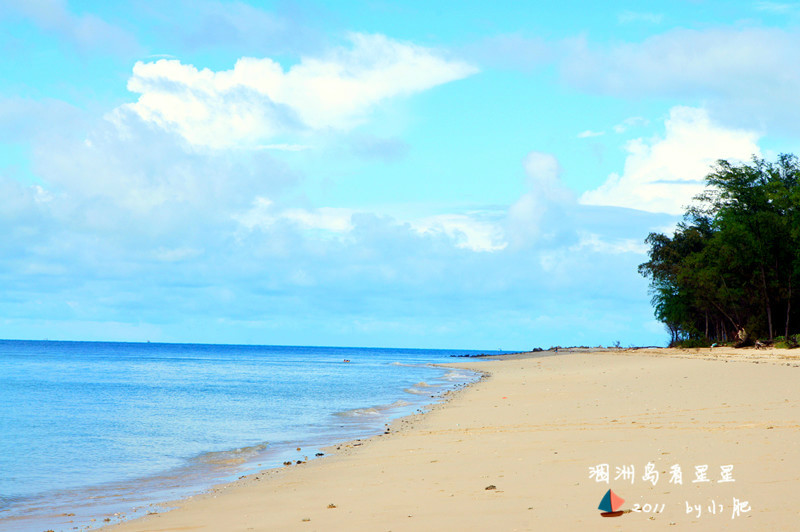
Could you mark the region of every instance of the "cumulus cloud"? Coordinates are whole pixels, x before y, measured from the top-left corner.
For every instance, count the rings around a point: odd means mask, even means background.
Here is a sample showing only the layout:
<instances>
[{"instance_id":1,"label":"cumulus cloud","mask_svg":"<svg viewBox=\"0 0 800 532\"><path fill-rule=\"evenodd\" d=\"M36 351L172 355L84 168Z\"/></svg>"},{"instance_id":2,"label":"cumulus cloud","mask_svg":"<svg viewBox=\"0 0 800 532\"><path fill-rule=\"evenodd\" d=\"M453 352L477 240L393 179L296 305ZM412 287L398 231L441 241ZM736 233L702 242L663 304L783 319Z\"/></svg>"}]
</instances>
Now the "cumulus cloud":
<instances>
[{"instance_id":1,"label":"cumulus cloud","mask_svg":"<svg viewBox=\"0 0 800 532\"><path fill-rule=\"evenodd\" d=\"M270 58L240 58L231 70L217 72L184 64L175 60L161 60L151 63L137 62L128 85L129 90L140 94L138 101L118 109L110 118L119 123L128 111L167 130L176 131L191 144L218 148L244 144L258 144L284 133L300 130L349 129L362 122L374 106L389 98L407 95L471 75L477 70L467 63L446 59L428 48L392 40L382 35L351 34L352 48L338 48L319 58L306 57L287 70Z\"/></svg>"},{"instance_id":2,"label":"cumulus cloud","mask_svg":"<svg viewBox=\"0 0 800 532\"><path fill-rule=\"evenodd\" d=\"M571 191L564 186L560 179L561 167L558 161L552 154L532 150L525 158L523 164L526 175L526 180L529 190L510 206L508 214L508 230L510 238L516 247L527 246L537 242L543 238L550 238L568 228L568 218L564 210L574 203L574 197ZM555 220L557 223L546 223Z\"/></svg>"},{"instance_id":3,"label":"cumulus cloud","mask_svg":"<svg viewBox=\"0 0 800 532\"><path fill-rule=\"evenodd\" d=\"M704 189L703 180L717 159L747 160L753 155L761 154L757 142L759 135L750 131L729 129L712 122L704 109L678 106L673 108L665 124L665 136L646 139L639 138L628 142L626 149L628 153L623 174L611 174L599 188L585 192L579 199L582 204L616 206L655 212L681 214L694 197Z\"/></svg>"}]
</instances>

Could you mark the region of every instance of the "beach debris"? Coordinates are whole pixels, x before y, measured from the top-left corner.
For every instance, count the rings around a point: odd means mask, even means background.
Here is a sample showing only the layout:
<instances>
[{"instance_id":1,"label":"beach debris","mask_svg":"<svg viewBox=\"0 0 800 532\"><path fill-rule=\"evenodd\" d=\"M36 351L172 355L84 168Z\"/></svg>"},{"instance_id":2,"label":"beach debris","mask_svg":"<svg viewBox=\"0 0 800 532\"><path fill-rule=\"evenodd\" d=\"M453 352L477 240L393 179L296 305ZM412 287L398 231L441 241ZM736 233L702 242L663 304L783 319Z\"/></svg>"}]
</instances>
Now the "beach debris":
<instances>
[{"instance_id":1,"label":"beach debris","mask_svg":"<svg viewBox=\"0 0 800 532\"><path fill-rule=\"evenodd\" d=\"M290 461L285 461L284 460L283 465L287 466L292 465L292 462Z\"/></svg>"},{"instance_id":2,"label":"beach debris","mask_svg":"<svg viewBox=\"0 0 800 532\"><path fill-rule=\"evenodd\" d=\"M485 490L495 490L497 489L495 485L494 486L493 484L486 487Z\"/></svg>"},{"instance_id":3,"label":"beach debris","mask_svg":"<svg viewBox=\"0 0 800 532\"><path fill-rule=\"evenodd\" d=\"M297 451L301 451L301 447L297 447L296 449Z\"/></svg>"},{"instance_id":4,"label":"beach debris","mask_svg":"<svg viewBox=\"0 0 800 532\"><path fill-rule=\"evenodd\" d=\"M325 456L324 455L324 453L320 452L318 452L314 455L317 457Z\"/></svg>"},{"instance_id":5,"label":"beach debris","mask_svg":"<svg viewBox=\"0 0 800 532\"><path fill-rule=\"evenodd\" d=\"M734 345L735 348L747 347L753 345L754 341L747 331L742 327L737 331L736 336L737 340Z\"/></svg>"},{"instance_id":6,"label":"beach debris","mask_svg":"<svg viewBox=\"0 0 800 532\"><path fill-rule=\"evenodd\" d=\"M337 508L337 506L335 504L331 503L326 507L330 509Z\"/></svg>"},{"instance_id":7,"label":"beach debris","mask_svg":"<svg viewBox=\"0 0 800 532\"><path fill-rule=\"evenodd\" d=\"M302 522L309 522L312 520L309 518L304 518L303 517Z\"/></svg>"}]
</instances>

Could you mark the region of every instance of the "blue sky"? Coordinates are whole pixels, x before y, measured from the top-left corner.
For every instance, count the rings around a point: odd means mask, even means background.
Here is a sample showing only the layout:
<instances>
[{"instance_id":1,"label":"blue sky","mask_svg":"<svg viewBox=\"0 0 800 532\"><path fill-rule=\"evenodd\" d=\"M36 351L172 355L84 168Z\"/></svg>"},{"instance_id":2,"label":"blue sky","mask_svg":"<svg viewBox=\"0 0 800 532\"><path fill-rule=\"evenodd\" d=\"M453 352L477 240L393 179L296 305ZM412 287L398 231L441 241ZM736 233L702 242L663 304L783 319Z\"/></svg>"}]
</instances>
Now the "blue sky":
<instances>
[{"instance_id":1,"label":"blue sky","mask_svg":"<svg viewBox=\"0 0 800 532\"><path fill-rule=\"evenodd\" d=\"M0 0L0 230L0 338L515 349L555 345L664 345L668 335L653 318L646 282L635 270L646 258L645 238L650 231L671 231L716 159L744 160L797 151L800 134L799 3L687 1L590 3L321 1L301 2Z\"/></svg>"}]
</instances>

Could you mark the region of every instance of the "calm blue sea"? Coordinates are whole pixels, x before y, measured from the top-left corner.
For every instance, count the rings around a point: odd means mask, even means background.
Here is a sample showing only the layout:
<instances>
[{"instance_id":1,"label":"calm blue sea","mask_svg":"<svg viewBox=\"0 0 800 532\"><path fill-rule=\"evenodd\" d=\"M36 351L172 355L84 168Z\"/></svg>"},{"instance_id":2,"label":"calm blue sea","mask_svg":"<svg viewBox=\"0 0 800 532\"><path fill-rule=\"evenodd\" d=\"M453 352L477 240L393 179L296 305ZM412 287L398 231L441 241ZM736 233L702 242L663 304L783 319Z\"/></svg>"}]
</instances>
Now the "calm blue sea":
<instances>
[{"instance_id":1,"label":"calm blue sea","mask_svg":"<svg viewBox=\"0 0 800 532\"><path fill-rule=\"evenodd\" d=\"M313 457L323 445L378 433L389 420L423 408L449 389L478 378L475 374L431 367L432 363L456 361L449 355L477 354L465 351L353 348L33 341L0 341L0 530L73 530L135 516L152 509L152 503L188 496L221 481L284 463Z\"/></svg>"}]
</instances>

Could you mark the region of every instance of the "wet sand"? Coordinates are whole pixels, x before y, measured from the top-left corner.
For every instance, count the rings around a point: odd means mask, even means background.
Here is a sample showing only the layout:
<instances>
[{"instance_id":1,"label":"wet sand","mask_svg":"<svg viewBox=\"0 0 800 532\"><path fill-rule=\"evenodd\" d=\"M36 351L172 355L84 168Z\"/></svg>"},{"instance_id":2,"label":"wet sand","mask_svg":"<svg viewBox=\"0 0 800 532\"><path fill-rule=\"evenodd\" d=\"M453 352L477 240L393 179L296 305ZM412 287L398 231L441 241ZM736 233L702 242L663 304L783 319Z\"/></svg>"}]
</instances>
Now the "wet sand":
<instances>
[{"instance_id":1,"label":"wet sand","mask_svg":"<svg viewBox=\"0 0 800 532\"><path fill-rule=\"evenodd\" d=\"M261 473L176 504L178 508L107 528L112 531L262 531L579 530L797 530L800 517L796 494L800 480L800 350L561 350L557 356L514 355L485 361L464 360L452 365L488 373L482 381L452 394L425 414L397 420L386 434L332 448L324 458ZM598 503L609 488L626 500L621 509L631 511L615 518L601 518ZM595 478L608 464L608 484ZM677 483L675 465L681 469L682 483Z\"/></svg>"}]
</instances>

